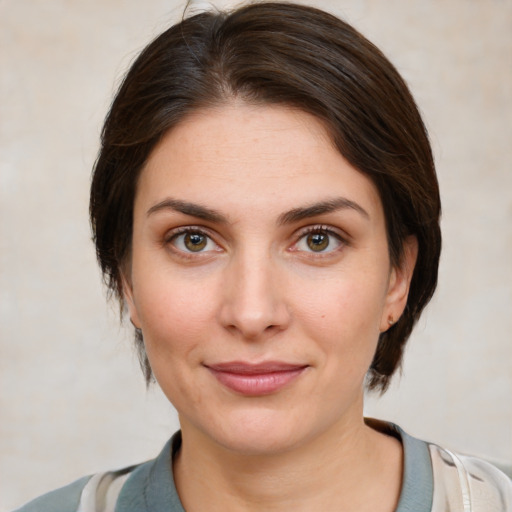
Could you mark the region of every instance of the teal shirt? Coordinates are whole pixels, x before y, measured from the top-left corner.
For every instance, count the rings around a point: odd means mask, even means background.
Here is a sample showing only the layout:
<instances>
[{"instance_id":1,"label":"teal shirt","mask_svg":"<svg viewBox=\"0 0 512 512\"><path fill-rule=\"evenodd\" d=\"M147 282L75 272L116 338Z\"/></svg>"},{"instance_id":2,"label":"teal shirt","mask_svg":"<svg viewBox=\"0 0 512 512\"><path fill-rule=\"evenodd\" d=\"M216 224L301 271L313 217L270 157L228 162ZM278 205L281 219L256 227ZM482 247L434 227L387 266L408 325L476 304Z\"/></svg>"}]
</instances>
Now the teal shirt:
<instances>
[{"instance_id":1,"label":"teal shirt","mask_svg":"<svg viewBox=\"0 0 512 512\"><path fill-rule=\"evenodd\" d=\"M127 473L131 473L122 487L114 512L185 512L178 495L174 482L172 470L172 456L179 450L181 443L181 435L178 431L166 444L157 458L148 462L116 472L107 473L105 478L112 479ZM404 450L404 469L401 494L396 512L432 512L433 486L432 466L428 444L408 435L395 425L377 422L373 427L385 431L401 440ZM92 477L85 477L67 486L39 497L21 508L17 512L73 512L77 511L82 491ZM98 512L102 510L102 504L98 503Z\"/></svg>"}]
</instances>

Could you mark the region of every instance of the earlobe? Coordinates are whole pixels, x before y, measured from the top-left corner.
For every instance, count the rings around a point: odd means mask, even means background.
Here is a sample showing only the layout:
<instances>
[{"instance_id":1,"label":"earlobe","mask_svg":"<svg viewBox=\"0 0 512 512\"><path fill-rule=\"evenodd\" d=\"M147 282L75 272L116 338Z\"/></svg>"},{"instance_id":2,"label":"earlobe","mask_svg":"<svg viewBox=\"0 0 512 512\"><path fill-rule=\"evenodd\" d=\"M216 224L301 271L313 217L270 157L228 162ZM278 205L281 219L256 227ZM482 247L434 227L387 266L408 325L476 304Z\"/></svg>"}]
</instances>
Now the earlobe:
<instances>
[{"instance_id":1,"label":"earlobe","mask_svg":"<svg viewBox=\"0 0 512 512\"><path fill-rule=\"evenodd\" d=\"M130 320L132 324L135 328L140 329L141 325L138 315L137 309L135 303L133 293L133 287L130 281L122 274L122 285L124 298L128 309Z\"/></svg>"},{"instance_id":2,"label":"earlobe","mask_svg":"<svg viewBox=\"0 0 512 512\"><path fill-rule=\"evenodd\" d=\"M416 262L418 250L418 244L415 236L410 236L404 241L403 250L403 256L402 261L399 267L393 267L390 274L386 302L381 320L380 331L384 332L394 325L398 320L406 307L409 290Z\"/></svg>"}]
</instances>

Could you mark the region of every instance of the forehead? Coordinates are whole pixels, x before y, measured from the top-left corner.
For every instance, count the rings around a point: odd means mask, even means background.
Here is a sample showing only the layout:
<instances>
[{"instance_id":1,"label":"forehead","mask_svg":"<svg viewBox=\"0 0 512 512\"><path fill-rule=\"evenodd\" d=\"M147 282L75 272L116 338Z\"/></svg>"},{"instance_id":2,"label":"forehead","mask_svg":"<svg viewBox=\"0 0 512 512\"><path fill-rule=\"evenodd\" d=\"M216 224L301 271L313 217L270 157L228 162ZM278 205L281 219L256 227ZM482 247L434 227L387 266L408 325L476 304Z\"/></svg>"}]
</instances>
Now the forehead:
<instances>
[{"instance_id":1,"label":"forehead","mask_svg":"<svg viewBox=\"0 0 512 512\"><path fill-rule=\"evenodd\" d=\"M244 102L237 101L213 108L196 110L187 116L166 134L150 155L146 166L152 166L155 162L168 157L170 152L181 163L213 167L222 160L226 163L235 158L241 168L263 159L259 168L259 175L265 175L264 161L276 162L280 159L287 158L293 161L306 158L316 151L321 152L327 147L332 147L332 152L336 151L326 130L319 119L298 109L284 106L260 105L251 105Z\"/></svg>"},{"instance_id":2,"label":"forehead","mask_svg":"<svg viewBox=\"0 0 512 512\"><path fill-rule=\"evenodd\" d=\"M324 200L326 196L342 195L364 203L366 209L381 209L380 201L377 190L369 178L351 166L334 146L322 122L315 117L302 111L282 106L254 106L243 103L234 103L213 109L199 110L188 117L167 133L150 155L139 179L136 203L149 203L164 199L165 194L202 203L220 202L226 207L236 203L273 209L293 207L297 203L303 204Z\"/></svg>"}]
</instances>

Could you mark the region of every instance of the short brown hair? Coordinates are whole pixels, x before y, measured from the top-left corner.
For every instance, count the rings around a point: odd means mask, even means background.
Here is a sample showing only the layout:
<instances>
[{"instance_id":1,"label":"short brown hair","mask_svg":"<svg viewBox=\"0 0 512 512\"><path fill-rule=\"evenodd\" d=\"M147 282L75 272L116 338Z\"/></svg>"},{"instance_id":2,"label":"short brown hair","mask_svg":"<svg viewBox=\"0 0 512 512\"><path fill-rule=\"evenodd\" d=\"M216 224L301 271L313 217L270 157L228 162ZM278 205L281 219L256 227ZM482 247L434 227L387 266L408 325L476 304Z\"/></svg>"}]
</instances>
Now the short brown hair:
<instances>
[{"instance_id":1,"label":"short brown hair","mask_svg":"<svg viewBox=\"0 0 512 512\"><path fill-rule=\"evenodd\" d=\"M384 391L402 359L403 349L415 323L435 290L441 245L439 192L432 154L426 130L414 101L404 81L380 50L344 21L318 9L290 3L266 2L247 5L230 12L205 12L186 19L168 29L147 46L132 65L118 91L104 125L101 148L95 165L91 189L90 215L98 259L107 285L123 304L121 270L130 257L134 201L138 177L150 153L165 133L193 111L225 103L236 97L254 104L278 104L296 107L322 120L340 153L357 169L369 177L378 189L385 213L390 257L393 265L400 265L405 238L412 234L418 239L418 256L404 313L395 325L381 335L369 375L368 388ZM137 341L142 366L149 383L151 372L139 331Z\"/></svg>"}]
</instances>

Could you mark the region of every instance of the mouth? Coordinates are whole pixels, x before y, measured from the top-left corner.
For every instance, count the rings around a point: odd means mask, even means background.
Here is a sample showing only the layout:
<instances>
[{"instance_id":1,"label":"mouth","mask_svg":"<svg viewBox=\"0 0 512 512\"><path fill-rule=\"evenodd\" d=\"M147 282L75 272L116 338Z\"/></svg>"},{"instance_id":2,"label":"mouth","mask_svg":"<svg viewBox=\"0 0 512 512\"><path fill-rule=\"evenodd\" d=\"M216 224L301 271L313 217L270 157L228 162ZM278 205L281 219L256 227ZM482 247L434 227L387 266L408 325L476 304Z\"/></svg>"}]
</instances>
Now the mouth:
<instances>
[{"instance_id":1,"label":"mouth","mask_svg":"<svg viewBox=\"0 0 512 512\"><path fill-rule=\"evenodd\" d=\"M276 361L270 361L257 364L253 364L239 361L235 361L208 365L204 365L222 385L235 392L247 396L263 396L275 393L287 386L301 375L309 365L299 365Z\"/></svg>"}]
</instances>

